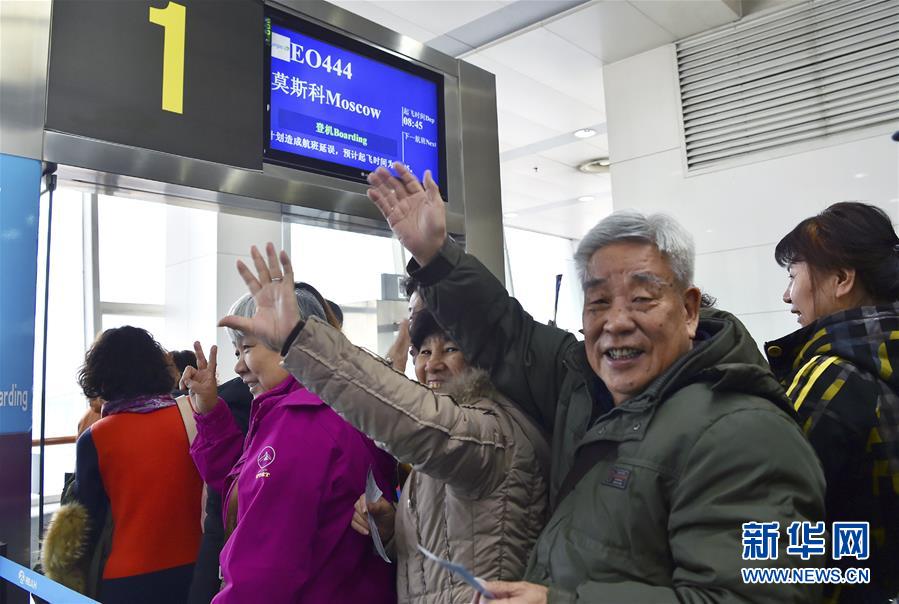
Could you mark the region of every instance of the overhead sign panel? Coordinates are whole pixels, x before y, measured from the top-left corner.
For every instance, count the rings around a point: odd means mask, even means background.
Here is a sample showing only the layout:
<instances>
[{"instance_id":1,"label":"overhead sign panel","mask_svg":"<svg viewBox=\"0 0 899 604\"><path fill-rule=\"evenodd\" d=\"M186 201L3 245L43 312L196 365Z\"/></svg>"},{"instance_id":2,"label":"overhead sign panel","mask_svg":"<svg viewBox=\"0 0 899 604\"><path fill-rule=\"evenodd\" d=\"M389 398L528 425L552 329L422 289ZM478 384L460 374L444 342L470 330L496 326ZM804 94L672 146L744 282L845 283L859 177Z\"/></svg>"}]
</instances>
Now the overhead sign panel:
<instances>
[{"instance_id":1,"label":"overhead sign panel","mask_svg":"<svg viewBox=\"0 0 899 604\"><path fill-rule=\"evenodd\" d=\"M256 0L231 0L226 3L196 0L118 0L66 0L53 3L46 129L249 169L262 169L263 61L262 27L264 6Z\"/></svg>"},{"instance_id":2,"label":"overhead sign panel","mask_svg":"<svg viewBox=\"0 0 899 604\"><path fill-rule=\"evenodd\" d=\"M266 88L267 130L264 135L266 160L363 182L368 172L396 161L404 163L420 177L429 169L437 183L443 185L445 170L443 99L443 75L310 22L272 9L266 9L266 58L270 81Z\"/></svg>"}]
</instances>

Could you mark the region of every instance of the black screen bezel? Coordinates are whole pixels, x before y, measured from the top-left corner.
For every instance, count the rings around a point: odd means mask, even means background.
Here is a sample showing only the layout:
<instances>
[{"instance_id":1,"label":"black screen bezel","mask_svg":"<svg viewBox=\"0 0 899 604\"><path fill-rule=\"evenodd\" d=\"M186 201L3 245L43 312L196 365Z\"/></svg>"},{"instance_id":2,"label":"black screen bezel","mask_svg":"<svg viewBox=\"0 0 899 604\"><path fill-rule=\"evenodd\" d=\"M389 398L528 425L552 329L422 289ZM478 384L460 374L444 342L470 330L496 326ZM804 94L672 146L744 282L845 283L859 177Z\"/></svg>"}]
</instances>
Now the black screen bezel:
<instances>
[{"instance_id":1,"label":"black screen bezel","mask_svg":"<svg viewBox=\"0 0 899 604\"><path fill-rule=\"evenodd\" d=\"M446 186L447 176L445 131L446 123L444 96L444 75L431 70L302 18L265 5L264 18L272 23L291 29L389 66L430 81L436 84L438 118L441 122L438 128L438 159L441 177L438 185L444 200L448 200ZM266 27L263 56L265 72L264 85L263 162L334 177L353 182L367 184L367 176L370 172L359 168L283 151L271 148L271 51L270 28ZM420 179L424 174L417 174Z\"/></svg>"}]
</instances>

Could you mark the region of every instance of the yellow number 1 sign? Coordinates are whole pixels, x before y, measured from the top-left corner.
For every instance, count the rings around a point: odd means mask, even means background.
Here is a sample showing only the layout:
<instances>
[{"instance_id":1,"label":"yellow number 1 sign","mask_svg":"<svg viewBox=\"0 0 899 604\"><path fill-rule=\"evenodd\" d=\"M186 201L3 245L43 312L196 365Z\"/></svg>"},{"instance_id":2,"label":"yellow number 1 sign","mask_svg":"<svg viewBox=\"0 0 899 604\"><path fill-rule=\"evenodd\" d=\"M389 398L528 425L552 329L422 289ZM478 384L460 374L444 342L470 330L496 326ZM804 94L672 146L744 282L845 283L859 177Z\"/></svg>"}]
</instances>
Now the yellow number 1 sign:
<instances>
[{"instance_id":1,"label":"yellow number 1 sign","mask_svg":"<svg viewBox=\"0 0 899 604\"><path fill-rule=\"evenodd\" d=\"M162 81L162 110L183 114L184 67L185 49L186 10L185 6L170 1L165 9L149 8L149 21L164 28L163 76Z\"/></svg>"}]
</instances>

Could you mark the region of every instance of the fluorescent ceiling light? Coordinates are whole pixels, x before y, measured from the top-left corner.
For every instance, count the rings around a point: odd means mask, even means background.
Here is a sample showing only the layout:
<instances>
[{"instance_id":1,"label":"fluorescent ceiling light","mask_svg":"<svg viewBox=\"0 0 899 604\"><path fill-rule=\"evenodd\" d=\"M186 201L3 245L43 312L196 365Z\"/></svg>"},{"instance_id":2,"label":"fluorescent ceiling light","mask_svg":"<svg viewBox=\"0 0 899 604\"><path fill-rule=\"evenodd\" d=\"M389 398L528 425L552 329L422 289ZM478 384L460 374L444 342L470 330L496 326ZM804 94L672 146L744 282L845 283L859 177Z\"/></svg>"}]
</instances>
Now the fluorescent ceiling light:
<instances>
[{"instance_id":1,"label":"fluorescent ceiling light","mask_svg":"<svg viewBox=\"0 0 899 604\"><path fill-rule=\"evenodd\" d=\"M584 128L577 130L573 133L575 137L580 138L588 138L596 135L597 131L591 128Z\"/></svg>"},{"instance_id":2,"label":"fluorescent ceiling light","mask_svg":"<svg viewBox=\"0 0 899 604\"><path fill-rule=\"evenodd\" d=\"M595 200L595 197L592 195L584 195L577 198L579 202L591 202Z\"/></svg>"}]
</instances>

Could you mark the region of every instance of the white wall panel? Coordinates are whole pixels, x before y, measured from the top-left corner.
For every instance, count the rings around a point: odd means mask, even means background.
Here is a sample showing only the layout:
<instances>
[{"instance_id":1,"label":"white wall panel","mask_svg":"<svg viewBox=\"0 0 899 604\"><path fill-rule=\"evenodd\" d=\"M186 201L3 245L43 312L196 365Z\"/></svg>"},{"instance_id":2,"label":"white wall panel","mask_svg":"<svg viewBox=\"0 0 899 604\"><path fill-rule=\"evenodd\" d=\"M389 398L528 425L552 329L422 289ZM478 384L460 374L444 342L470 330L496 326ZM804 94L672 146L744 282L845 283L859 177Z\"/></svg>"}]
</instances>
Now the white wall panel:
<instances>
[{"instance_id":1,"label":"white wall panel","mask_svg":"<svg viewBox=\"0 0 899 604\"><path fill-rule=\"evenodd\" d=\"M188 258L196 259L208 256L216 249L219 240L216 227L219 215L217 211L188 210L190 214L190 233L186 240Z\"/></svg>"},{"instance_id":2,"label":"white wall panel","mask_svg":"<svg viewBox=\"0 0 899 604\"><path fill-rule=\"evenodd\" d=\"M573 202L562 209L558 208L551 208L544 210L526 210L519 213L516 217L503 220L509 226L516 227L578 240L600 220L610 214L612 210L612 200L608 198L598 198L591 202Z\"/></svg>"},{"instance_id":3,"label":"white wall panel","mask_svg":"<svg viewBox=\"0 0 899 604\"><path fill-rule=\"evenodd\" d=\"M249 257L250 245L256 245L261 248L270 241L280 248L282 244L281 225L280 220L259 218L223 213L219 213L217 223L218 248L214 259L210 260L210 270L214 270L217 277L214 283L216 321L226 315L231 305L248 290L236 269L236 262L239 258L252 267ZM233 347L225 329L217 329L216 338L222 361L219 370L220 382L233 378Z\"/></svg>"},{"instance_id":4,"label":"white wall panel","mask_svg":"<svg viewBox=\"0 0 899 604\"><path fill-rule=\"evenodd\" d=\"M680 150L671 150L612 166L612 190L616 209L631 208L647 213L662 212L672 215L685 225L694 236L697 252L702 253L773 243L777 241L800 220L824 208L825 191L811 192L819 185L816 175L776 176L776 172L759 167L747 175L730 170L691 178L683 178ZM791 190L791 181L805 190L800 194Z\"/></svg>"},{"instance_id":5,"label":"white wall panel","mask_svg":"<svg viewBox=\"0 0 899 604\"><path fill-rule=\"evenodd\" d=\"M674 41L673 35L626 1L607 1L597 3L548 24L546 28L571 41L599 58L605 63L617 61L649 48L653 48Z\"/></svg>"},{"instance_id":6,"label":"white wall panel","mask_svg":"<svg viewBox=\"0 0 899 604\"><path fill-rule=\"evenodd\" d=\"M894 222L899 222L899 149L886 132L876 136L803 153L684 178L680 150L672 150L612 165L612 186L616 209L629 207L644 211L664 211L681 220L693 232L699 253L776 242L801 220L838 201L859 200L878 205L888 212ZM614 149L614 138L609 145Z\"/></svg>"},{"instance_id":7,"label":"white wall panel","mask_svg":"<svg viewBox=\"0 0 899 604\"><path fill-rule=\"evenodd\" d=\"M199 334L193 336L190 329L188 295L190 285L188 265L188 261L183 261L176 264L167 265L165 270L166 304L166 333L156 335L163 341L163 345L170 348L179 350L185 348L185 342L200 338ZM208 344L201 339L205 346Z\"/></svg>"},{"instance_id":8,"label":"white wall panel","mask_svg":"<svg viewBox=\"0 0 899 604\"><path fill-rule=\"evenodd\" d=\"M188 323L189 327L186 348L191 348L190 344L195 340L201 341L205 348L209 348L216 340L216 335L218 330L217 323L223 315L217 314L216 298L210 293L215 292L218 280L216 260L216 254L210 253L203 256L194 258L187 264L189 283L187 293L190 303L188 307ZM222 350L222 358L227 359L233 351L228 347ZM226 368L229 363L225 362Z\"/></svg>"},{"instance_id":9,"label":"white wall panel","mask_svg":"<svg viewBox=\"0 0 899 604\"><path fill-rule=\"evenodd\" d=\"M230 254L248 258L251 245L255 245L262 250L264 245L270 241L279 246L281 239L281 226L279 218L261 218L225 213L219 213L218 218L218 253L223 254Z\"/></svg>"},{"instance_id":10,"label":"white wall panel","mask_svg":"<svg viewBox=\"0 0 899 604\"><path fill-rule=\"evenodd\" d=\"M554 89L575 97L600 111L604 111L604 100L602 76L603 63L597 58L565 38L542 27L534 29L500 42L481 51L482 55L513 69L523 70L531 77Z\"/></svg>"},{"instance_id":11,"label":"white wall panel","mask_svg":"<svg viewBox=\"0 0 899 604\"><path fill-rule=\"evenodd\" d=\"M740 2L729 3L720 1L698 0L679 0L675 2L670 2L654 0L629 0L632 6L678 38L686 37L738 19Z\"/></svg>"},{"instance_id":12,"label":"white wall panel","mask_svg":"<svg viewBox=\"0 0 899 604\"><path fill-rule=\"evenodd\" d=\"M530 75L526 65L514 69L493 60L482 52L466 56L464 60L496 75L497 106L499 110L513 112L534 122L543 124L559 132L573 131L590 124L595 124L604 121L604 113L582 101L574 98L547 85Z\"/></svg>"},{"instance_id":13,"label":"white wall panel","mask_svg":"<svg viewBox=\"0 0 899 604\"><path fill-rule=\"evenodd\" d=\"M800 328L795 316L786 311L777 311L738 315L741 320L757 343L758 347L762 352L765 343L785 336Z\"/></svg>"},{"instance_id":14,"label":"white wall panel","mask_svg":"<svg viewBox=\"0 0 899 604\"><path fill-rule=\"evenodd\" d=\"M191 238L190 210L185 207L172 205L166 207L166 267L185 262L189 257L189 242Z\"/></svg>"},{"instance_id":15,"label":"white wall panel","mask_svg":"<svg viewBox=\"0 0 899 604\"><path fill-rule=\"evenodd\" d=\"M194 341L199 340L207 350L216 341L216 324L218 319L215 296L217 279L215 260L217 237L216 229L218 213L214 211L171 205L166 205L167 229L167 250L165 270L166 280L166 321L164 345L174 349L191 349Z\"/></svg>"},{"instance_id":16,"label":"white wall panel","mask_svg":"<svg viewBox=\"0 0 899 604\"><path fill-rule=\"evenodd\" d=\"M402 16L402 12L392 12L394 7L365 0L333 0L332 3L344 9L424 43L455 27L451 22L444 23L431 19L419 21ZM427 29L421 26L422 22L428 24Z\"/></svg>"},{"instance_id":17,"label":"white wall panel","mask_svg":"<svg viewBox=\"0 0 899 604\"><path fill-rule=\"evenodd\" d=\"M781 311L789 308L782 301L782 295L787 283L787 272L774 262L774 244L696 255L695 283L719 300L718 306L735 314L775 311Z\"/></svg>"},{"instance_id":18,"label":"white wall panel","mask_svg":"<svg viewBox=\"0 0 899 604\"><path fill-rule=\"evenodd\" d=\"M246 262L249 258L245 255L240 255L219 253L215 259L215 270L218 277L216 284L216 300L215 316L219 318L226 316L231 305L242 295L247 292L246 286L235 269L236 259L241 258ZM220 359L218 373L220 382L229 380L235 376L233 358L233 345L225 329L217 327L215 340L219 348Z\"/></svg>"},{"instance_id":19,"label":"white wall panel","mask_svg":"<svg viewBox=\"0 0 899 604\"><path fill-rule=\"evenodd\" d=\"M410 2L406 0L382 0L375 3L366 2L362 4L374 4L404 19L417 24L426 24L429 30L437 30L441 35L502 8L507 3L496 0L469 0L462 2ZM394 28L390 21L379 22L386 27Z\"/></svg>"},{"instance_id":20,"label":"white wall panel","mask_svg":"<svg viewBox=\"0 0 899 604\"><path fill-rule=\"evenodd\" d=\"M816 141L815 147L787 155L765 157L752 163L699 173L685 178L680 136L673 46L667 46L606 67L604 75L610 151L612 188L615 209L632 208L645 212L666 212L677 218L695 237L698 255L696 279L700 285L719 298L719 306L742 317L757 340L774 339L799 327L780 298L785 287L784 271L773 260L773 246L801 220L840 200L861 200L880 206L888 212L894 223L899 223L899 144L891 141L889 128L857 132L850 136Z\"/></svg>"},{"instance_id":21,"label":"white wall panel","mask_svg":"<svg viewBox=\"0 0 899 604\"><path fill-rule=\"evenodd\" d=\"M680 147L679 111L677 102L678 90L673 45L666 45L605 67L603 77L606 93L606 111L611 158L614 163Z\"/></svg>"},{"instance_id":22,"label":"white wall panel","mask_svg":"<svg viewBox=\"0 0 899 604\"><path fill-rule=\"evenodd\" d=\"M560 135L563 131L555 128L550 128L545 124L499 108L498 113L498 135L500 143L500 151L503 152L546 140Z\"/></svg>"}]
</instances>

